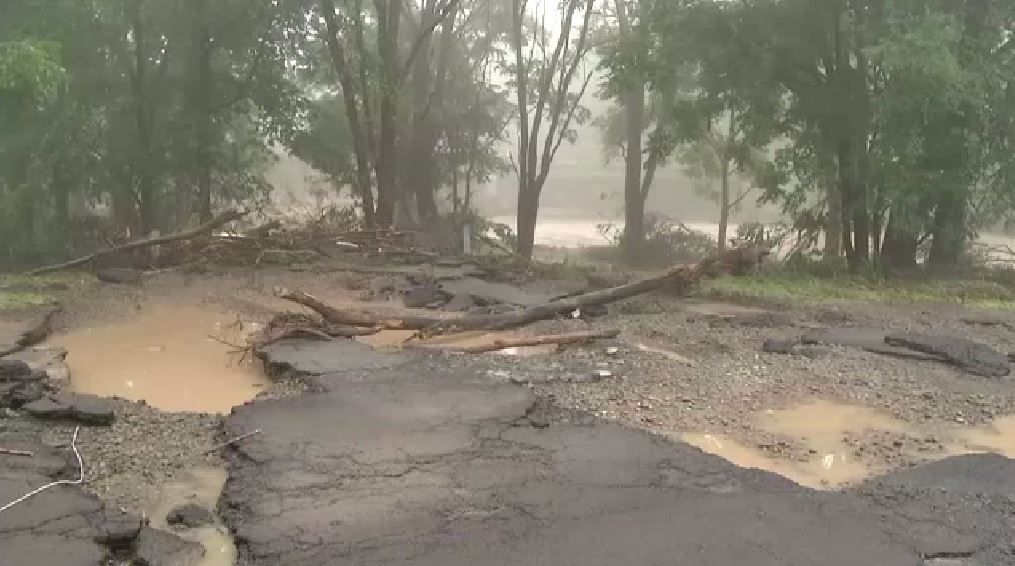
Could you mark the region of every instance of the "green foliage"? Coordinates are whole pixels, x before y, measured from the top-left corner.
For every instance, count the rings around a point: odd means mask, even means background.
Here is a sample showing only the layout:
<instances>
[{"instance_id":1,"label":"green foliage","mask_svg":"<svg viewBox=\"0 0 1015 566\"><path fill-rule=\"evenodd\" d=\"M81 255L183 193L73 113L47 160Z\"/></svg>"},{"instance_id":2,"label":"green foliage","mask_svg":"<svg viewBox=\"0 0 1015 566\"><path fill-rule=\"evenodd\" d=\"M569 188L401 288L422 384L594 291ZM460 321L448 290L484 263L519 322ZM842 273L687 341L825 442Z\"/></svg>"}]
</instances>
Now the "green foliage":
<instances>
[{"instance_id":1,"label":"green foliage","mask_svg":"<svg viewBox=\"0 0 1015 566\"><path fill-rule=\"evenodd\" d=\"M310 108L305 127L294 136L290 145L292 153L328 177L336 188L352 183L354 171L352 141L347 118L341 98L337 96L326 96L310 103Z\"/></svg>"},{"instance_id":2,"label":"green foliage","mask_svg":"<svg viewBox=\"0 0 1015 566\"><path fill-rule=\"evenodd\" d=\"M0 42L0 97L38 104L50 102L67 75L59 60L59 45L51 42L41 41L23 41Z\"/></svg>"},{"instance_id":3,"label":"green foliage","mask_svg":"<svg viewBox=\"0 0 1015 566\"><path fill-rule=\"evenodd\" d=\"M288 53L297 46L301 23L291 8L274 2L252 6L239 0L48 0L10 0L0 4L0 238L5 244L0 267L82 252L90 238L75 232L81 219L106 210L114 239L142 229L168 231L195 221L203 198L213 207L240 202L258 206L270 188L264 177L273 156L269 144L289 138L303 107L303 94L291 81ZM207 192L197 190L202 178Z\"/></svg>"},{"instance_id":4,"label":"green foliage","mask_svg":"<svg viewBox=\"0 0 1015 566\"><path fill-rule=\"evenodd\" d=\"M648 213L645 217L645 234L644 255L647 262L656 266L662 266L699 261L714 254L717 242L709 235L692 229L661 215ZM600 233L611 243L611 247L599 249L593 248L590 255L592 259L617 261L621 260L621 251L625 249L623 240L624 236L623 230L610 222L596 226Z\"/></svg>"},{"instance_id":5,"label":"green foliage","mask_svg":"<svg viewBox=\"0 0 1015 566\"><path fill-rule=\"evenodd\" d=\"M959 304L980 308L1015 310L1015 291L1006 286L979 280L928 281L892 280L874 275L834 275L796 270L783 270L750 276L725 277L703 281L700 293L710 297L731 300L777 304L833 304L841 302L884 304Z\"/></svg>"}]
</instances>

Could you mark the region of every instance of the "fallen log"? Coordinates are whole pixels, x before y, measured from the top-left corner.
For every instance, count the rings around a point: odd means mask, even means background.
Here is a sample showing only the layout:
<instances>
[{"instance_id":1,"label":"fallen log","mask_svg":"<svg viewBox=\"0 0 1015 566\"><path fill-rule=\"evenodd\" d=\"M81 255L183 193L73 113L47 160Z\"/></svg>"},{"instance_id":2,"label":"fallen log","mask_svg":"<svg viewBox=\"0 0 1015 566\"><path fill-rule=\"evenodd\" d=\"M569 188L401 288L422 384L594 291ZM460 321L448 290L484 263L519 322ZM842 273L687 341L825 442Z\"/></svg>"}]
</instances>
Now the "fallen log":
<instances>
[{"instance_id":1,"label":"fallen log","mask_svg":"<svg viewBox=\"0 0 1015 566\"><path fill-rule=\"evenodd\" d=\"M210 220L192 229L164 236L152 237L136 240L108 248L65 262L42 267L27 271L25 275L32 276L77 267L88 264L98 258L106 255L139 249L180 241L194 239L228 223L242 218L248 212L232 210L228 210L218 214Z\"/></svg>"},{"instance_id":2,"label":"fallen log","mask_svg":"<svg viewBox=\"0 0 1015 566\"><path fill-rule=\"evenodd\" d=\"M0 447L0 454L17 456L30 457L34 456L34 453L30 451L12 449L4 448Z\"/></svg>"},{"instance_id":3,"label":"fallen log","mask_svg":"<svg viewBox=\"0 0 1015 566\"><path fill-rule=\"evenodd\" d=\"M560 334L529 336L497 339L490 343L471 346L440 348L463 353L483 353L501 350L508 348L546 345L555 344L559 345L584 343L600 339L609 339L616 338L619 334L620 330L608 330L606 331L584 331Z\"/></svg>"},{"instance_id":4,"label":"fallen log","mask_svg":"<svg viewBox=\"0 0 1015 566\"><path fill-rule=\"evenodd\" d=\"M584 308L601 305L632 297L657 288L668 282L675 280L690 282L700 277L704 263L673 267L650 277L631 283L513 311L499 314L468 316L448 319L423 316L391 317L361 311L339 310L306 293L295 291L279 291L278 296L314 310L326 321L335 324L419 331L418 337L423 338L454 332L474 330L504 330L563 315L569 315Z\"/></svg>"},{"instance_id":5,"label":"fallen log","mask_svg":"<svg viewBox=\"0 0 1015 566\"><path fill-rule=\"evenodd\" d=\"M436 317L419 316L397 317L385 316L363 311L337 309L307 293L298 291L278 290L275 294L280 298L294 302L317 312L326 322L334 325L376 328L382 330L422 330L444 320Z\"/></svg>"}]
</instances>

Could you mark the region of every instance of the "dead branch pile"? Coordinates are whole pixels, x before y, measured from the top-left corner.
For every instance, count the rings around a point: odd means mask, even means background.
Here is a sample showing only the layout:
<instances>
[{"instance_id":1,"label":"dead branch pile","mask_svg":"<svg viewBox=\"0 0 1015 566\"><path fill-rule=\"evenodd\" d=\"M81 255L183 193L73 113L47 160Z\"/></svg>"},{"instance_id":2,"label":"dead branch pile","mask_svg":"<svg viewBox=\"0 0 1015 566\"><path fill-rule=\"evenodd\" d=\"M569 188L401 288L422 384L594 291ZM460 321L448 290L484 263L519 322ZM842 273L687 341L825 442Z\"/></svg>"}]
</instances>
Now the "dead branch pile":
<instances>
[{"instance_id":1,"label":"dead branch pile","mask_svg":"<svg viewBox=\"0 0 1015 566\"><path fill-rule=\"evenodd\" d=\"M337 309L304 292L283 290L277 292L278 296L306 307L316 312L328 323L349 326L388 329L415 330L420 338L427 338L443 334L475 330L505 330L560 316L571 316L580 314L581 309L606 304L634 296L657 288L671 281L693 281L700 278L705 267L704 263L685 266L676 266L650 277L631 283L606 289L573 296L505 313L485 315L474 315L448 319L425 316L410 316L392 317L369 312Z\"/></svg>"},{"instance_id":2,"label":"dead branch pile","mask_svg":"<svg viewBox=\"0 0 1015 566\"><path fill-rule=\"evenodd\" d=\"M331 323L310 315L299 313L279 313L267 324L263 330L253 333L248 339L248 345L255 347L262 347L278 341L295 338L307 338L328 340L339 337L351 337L375 334L383 328L376 327L351 326Z\"/></svg>"},{"instance_id":3,"label":"dead branch pile","mask_svg":"<svg viewBox=\"0 0 1015 566\"><path fill-rule=\"evenodd\" d=\"M495 339L491 343L451 348L455 351L462 353L485 353L509 348L548 345L580 344L602 339L613 339L619 335L620 330L607 330L605 331L583 331L559 334L553 334Z\"/></svg>"},{"instance_id":4,"label":"dead branch pile","mask_svg":"<svg viewBox=\"0 0 1015 566\"><path fill-rule=\"evenodd\" d=\"M165 236L155 236L136 240L104 249L95 252L69 261L42 267L30 271L25 274L32 276L81 266L90 264L100 257L129 252L179 242L193 240L242 217L247 213L234 210L227 210L217 215L210 220L192 229L179 232Z\"/></svg>"}]
</instances>

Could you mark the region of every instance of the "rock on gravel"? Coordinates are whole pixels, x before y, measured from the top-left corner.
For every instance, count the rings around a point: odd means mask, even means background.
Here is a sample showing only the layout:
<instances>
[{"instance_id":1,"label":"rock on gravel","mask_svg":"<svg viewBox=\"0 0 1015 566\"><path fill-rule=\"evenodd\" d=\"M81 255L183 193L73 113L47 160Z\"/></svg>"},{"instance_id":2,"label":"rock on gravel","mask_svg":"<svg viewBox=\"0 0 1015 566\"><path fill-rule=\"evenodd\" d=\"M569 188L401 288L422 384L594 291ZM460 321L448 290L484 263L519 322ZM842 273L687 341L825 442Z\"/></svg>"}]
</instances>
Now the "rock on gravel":
<instances>
[{"instance_id":1,"label":"rock on gravel","mask_svg":"<svg viewBox=\"0 0 1015 566\"><path fill-rule=\"evenodd\" d=\"M213 514L208 510L194 503L190 503L175 507L167 514L166 519L167 523L171 525L182 525L189 528L199 527L213 523L215 519Z\"/></svg>"},{"instance_id":2,"label":"rock on gravel","mask_svg":"<svg viewBox=\"0 0 1015 566\"><path fill-rule=\"evenodd\" d=\"M936 336L921 334L893 334L885 337L885 342L892 346L902 347L939 357L972 374L987 377L1004 377L1010 374L1010 364L1008 356L984 344L963 338L947 336Z\"/></svg>"},{"instance_id":3,"label":"rock on gravel","mask_svg":"<svg viewBox=\"0 0 1015 566\"><path fill-rule=\"evenodd\" d=\"M139 566L194 566L204 555L204 547L198 543L187 541L171 533L145 528L140 533L137 538L135 550L136 554L135 564Z\"/></svg>"},{"instance_id":4,"label":"rock on gravel","mask_svg":"<svg viewBox=\"0 0 1015 566\"><path fill-rule=\"evenodd\" d=\"M64 392L53 395L48 398L35 401L24 406L24 410L34 417L47 420L70 419L84 424L105 425L111 424L115 417L114 404L112 400L88 394L68 393Z\"/></svg>"}]
</instances>

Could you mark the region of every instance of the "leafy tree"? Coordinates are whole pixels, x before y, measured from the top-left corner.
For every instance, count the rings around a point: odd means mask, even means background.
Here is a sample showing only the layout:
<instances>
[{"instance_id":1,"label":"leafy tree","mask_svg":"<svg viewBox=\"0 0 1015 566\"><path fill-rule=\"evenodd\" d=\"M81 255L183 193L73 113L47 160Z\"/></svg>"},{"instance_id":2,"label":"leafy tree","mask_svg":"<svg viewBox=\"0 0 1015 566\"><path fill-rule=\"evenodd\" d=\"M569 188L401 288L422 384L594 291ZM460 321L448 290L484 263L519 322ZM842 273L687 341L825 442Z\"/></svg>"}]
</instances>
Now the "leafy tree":
<instances>
[{"instance_id":1,"label":"leafy tree","mask_svg":"<svg viewBox=\"0 0 1015 566\"><path fill-rule=\"evenodd\" d=\"M590 120L590 112L580 104L593 75L592 69L580 77L578 72L591 48L589 40L593 15L594 0L567 0L559 6L560 24L549 30L542 22L527 26L527 0L512 0L511 40L513 55L509 69L517 104L517 151L515 157L515 167L518 179L517 220L519 255L527 260L532 258L540 195L550 172L554 157L565 140L573 142L576 136L573 127Z\"/></svg>"}]
</instances>

